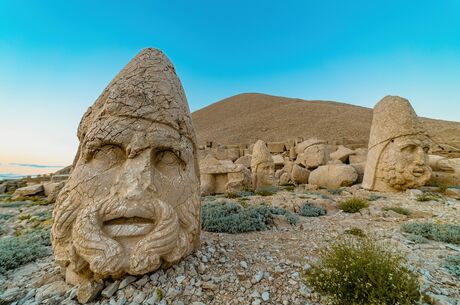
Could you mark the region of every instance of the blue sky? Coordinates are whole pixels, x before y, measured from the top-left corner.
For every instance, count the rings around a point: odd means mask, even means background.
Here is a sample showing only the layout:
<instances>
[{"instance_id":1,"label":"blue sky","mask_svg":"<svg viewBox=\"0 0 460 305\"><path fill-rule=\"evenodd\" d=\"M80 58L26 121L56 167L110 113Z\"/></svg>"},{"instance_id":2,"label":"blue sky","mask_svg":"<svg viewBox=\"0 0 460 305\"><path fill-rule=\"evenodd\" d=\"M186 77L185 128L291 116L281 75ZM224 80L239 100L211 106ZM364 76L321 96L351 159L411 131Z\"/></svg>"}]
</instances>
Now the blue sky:
<instances>
[{"instance_id":1,"label":"blue sky","mask_svg":"<svg viewBox=\"0 0 460 305\"><path fill-rule=\"evenodd\" d=\"M234 1L45 1L1 0L0 5L0 130L2 137L0 148L0 162L8 162L65 165L72 161L77 147L76 130L81 116L117 72L142 48L151 46L162 49L174 63L184 86L192 111L229 96L244 92L258 92L298 98L332 100L370 107L386 94L397 94L409 99L420 116L460 121L460 0L432 1Z\"/></svg>"}]
</instances>

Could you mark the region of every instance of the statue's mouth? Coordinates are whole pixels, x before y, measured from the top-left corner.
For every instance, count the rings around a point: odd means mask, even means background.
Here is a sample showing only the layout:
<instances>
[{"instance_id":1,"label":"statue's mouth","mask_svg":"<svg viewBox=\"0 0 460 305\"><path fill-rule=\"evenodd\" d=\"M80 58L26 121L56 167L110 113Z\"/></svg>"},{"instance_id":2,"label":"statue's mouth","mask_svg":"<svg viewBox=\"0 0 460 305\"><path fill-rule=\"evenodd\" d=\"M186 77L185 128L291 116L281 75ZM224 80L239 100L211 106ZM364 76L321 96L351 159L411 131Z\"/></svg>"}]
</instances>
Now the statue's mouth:
<instances>
[{"instance_id":1,"label":"statue's mouth","mask_svg":"<svg viewBox=\"0 0 460 305\"><path fill-rule=\"evenodd\" d=\"M414 169L413 169L412 173L415 177L419 177L423 175L425 172L426 171L422 168L416 168Z\"/></svg>"},{"instance_id":2,"label":"statue's mouth","mask_svg":"<svg viewBox=\"0 0 460 305\"><path fill-rule=\"evenodd\" d=\"M139 236L147 234L154 229L154 224L152 219L140 217L120 217L114 219L108 220L103 222L103 226L104 230L109 236L113 238L118 237Z\"/></svg>"}]
</instances>

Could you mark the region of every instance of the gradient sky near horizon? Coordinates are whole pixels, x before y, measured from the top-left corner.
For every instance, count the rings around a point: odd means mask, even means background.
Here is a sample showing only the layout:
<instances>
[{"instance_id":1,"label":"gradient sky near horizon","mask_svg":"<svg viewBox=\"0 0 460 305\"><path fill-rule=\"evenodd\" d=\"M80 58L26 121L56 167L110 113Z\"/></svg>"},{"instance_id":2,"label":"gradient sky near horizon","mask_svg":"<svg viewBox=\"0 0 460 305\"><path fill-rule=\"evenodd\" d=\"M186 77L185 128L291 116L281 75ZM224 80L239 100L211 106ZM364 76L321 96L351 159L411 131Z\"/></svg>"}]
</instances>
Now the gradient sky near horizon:
<instances>
[{"instance_id":1,"label":"gradient sky near horizon","mask_svg":"<svg viewBox=\"0 0 460 305\"><path fill-rule=\"evenodd\" d=\"M430 1L397 0L375 1L267 1L234 0L230 1L83 1L47 1L1 0L0 5L0 163L29 163L55 165L67 165L71 163L77 148L76 130L81 117L119 70L143 47L161 48L173 62L185 89L192 112L221 99L243 92L256 92L307 99L331 100L371 107L384 95L393 94L408 98L419 115L433 118L460 121L460 0Z\"/></svg>"}]
</instances>

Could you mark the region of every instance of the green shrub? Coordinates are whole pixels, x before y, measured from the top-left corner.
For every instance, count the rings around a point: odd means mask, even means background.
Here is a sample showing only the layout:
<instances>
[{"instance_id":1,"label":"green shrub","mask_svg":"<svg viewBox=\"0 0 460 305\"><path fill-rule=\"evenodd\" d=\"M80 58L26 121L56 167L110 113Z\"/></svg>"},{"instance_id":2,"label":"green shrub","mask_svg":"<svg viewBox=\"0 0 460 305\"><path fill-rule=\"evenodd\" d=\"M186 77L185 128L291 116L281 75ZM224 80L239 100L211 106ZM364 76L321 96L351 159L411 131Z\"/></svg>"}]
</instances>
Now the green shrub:
<instances>
[{"instance_id":1,"label":"green shrub","mask_svg":"<svg viewBox=\"0 0 460 305\"><path fill-rule=\"evenodd\" d=\"M304 203L299 212L299 215L306 217L316 217L321 216L326 214L326 210L325 208L316 206L311 203Z\"/></svg>"},{"instance_id":2,"label":"green shrub","mask_svg":"<svg viewBox=\"0 0 460 305\"><path fill-rule=\"evenodd\" d=\"M283 189L287 191L291 192L295 190L295 186L293 185L283 185Z\"/></svg>"},{"instance_id":3,"label":"green shrub","mask_svg":"<svg viewBox=\"0 0 460 305\"><path fill-rule=\"evenodd\" d=\"M402 305L417 304L420 299L419 285L416 275L403 265L403 260L401 256L393 254L386 246L381 246L367 238L346 238L335 243L328 249L324 249L320 255L320 263L308 270L306 274L306 282L318 292L329 296L332 304L337 305L392 305L397 304Z\"/></svg>"},{"instance_id":4,"label":"green shrub","mask_svg":"<svg viewBox=\"0 0 460 305\"><path fill-rule=\"evenodd\" d=\"M448 271L450 273L459 279L460 279L460 256L448 256L445 261L443 265Z\"/></svg>"},{"instance_id":5,"label":"green shrub","mask_svg":"<svg viewBox=\"0 0 460 305\"><path fill-rule=\"evenodd\" d=\"M0 238L0 272L4 272L7 270L16 268L22 265L33 261L37 259L51 254L50 244L50 234L49 230L37 230L33 231L30 231L19 236L9 236Z\"/></svg>"},{"instance_id":6,"label":"green shrub","mask_svg":"<svg viewBox=\"0 0 460 305\"><path fill-rule=\"evenodd\" d=\"M356 236L361 237L366 237L366 235L362 229L356 227L352 227L352 228L345 230L344 233L347 234Z\"/></svg>"},{"instance_id":7,"label":"green shrub","mask_svg":"<svg viewBox=\"0 0 460 305\"><path fill-rule=\"evenodd\" d=\"M15 216L12 214L0 214L0 220L7 220Z\"/></svg>"},{"instance_id":8,"label":"green shrub","mask_svg":"<svg viewBox=\"0 0 460 305\"><path fill-rule=\"evenodd\" d=\"M225 197L231 199L235 198L239 198L240 197L237 193L231 192L229 192L225 194Z\"/></svg>"},{"instance_id":9,"label":"green shrub","mask_svg":"<svg viewBox=\"0 0 460 305\"><path fill-rule=\"evenodd\" d=\"M255 206L250 206L246 208L231 202L221 204L205 203L202 207L202 226L203 230L211 232L232 233L241 233L245 232L266 230L273 225L273 215L284 215L290 224L295 224L297 221L297 217L288 211L280 208L264 206L265 205Z\"/></svg>"},{"instance_id":10,"label":"green shrub","mask_svg":"<svg viewBox=\"0 0 460 305\"><path fill-rule=\"evenodd\" d=\"M438 241L456 244L460 244L460 225L452 224L445 224L425 223L416 222L412 223L403 224L401 228L403 231L424 237L428 239Z\"/></svg>"},{"instance_id":11,"label":"green shrub","mask_svg":"<svg viewBox=\"0 0 460 305\"><path fill-rule=\"evenodd\" d=\"M355 197L354 197L342 202L339 204L339 208L345 212L350 213L354 213L358 212L363 208L369 207L368 206L368 204L366 200L361 198Z\"/></svg>"},{"instance_id":12,"label":"green shrub","mask_svg":"<svg viewBox=\"0 0 460 305\"><path fill-rule=\"evenodd\" d=\"M9 202L0 202L0 207L7 208L14 208L23 207L28 205L32 202L24 201L11 201Z\"/></svg>"},{"instance_id":13,"label":"green shrub","mask_svg":"<svg viewBox=\"0 0 460 305\"><path fill-rule=\"evenodd\" d=\"M327 191L333 195L339 195L344 191L341 189L328 189Z\"/></svg>"},{"instance_id":14,"label":"green shrub","mask_svg":"<svg viewBox=\"0 0 460 305\"><path fill-rule=\"evenodd\" d=\"M439 201L441 198L439 194L434 194L436 193L427 192L429 193L424 193L416 196L416 201L422 202L433 201Z\"/></svg>"},{"instance_id":15,"label":"green shrub","mask_svg":"<svg viewBox=\"0 0 460 305\"><path fill-rule=\"evenodd\" d=\"M270 196L275 194L279 190L275 187L271 187L269 188L263 189L256 192L255 191L255 195L264 196Z\"/></svg>"},{"instance_id":16,"label":"green shrub","mask_svg":"<svg viewBox=\"0 0 460 305\"><path fill-rule=\"evenodd\" d=\"M421 244L429 242L428 241L428 239L420 235L413 234L409 234L407 237L407 239L417 244Z\"/></svg>"},{"instance_id":17,"label":"green shrub","mask_svg":"<svg viewBox=\"0 0 460 305\"><path fill-rule=\"evenodd\" d=\"M52 218L52 212L50 211L41 211L34 214L33 217L36 217L39 221L43 221L48 220Z\"/></svg>"},{"instance_id":18,"label":"green shrub","mask_svg":"<svg viewBox=\"0 0 460 305\"><path fill-rule=\"evenodd\" d=\"M382 198L386 198L385 197L378 195L373 194L371 195L366 199L369 201L375 201Z\"/></svg>"},{"instance_id":19,"label":"green shrub","mask_svg":"<svg viewBox=\"0 0 460 305\"><path fill-rule=\"evenodd\" d=\"M410 211L404 208L396 206L392 206L394 207L384 207L383 210L386 211L393 211L399 214L406 215L406 216L410 215Z\"/></svg>"}]
</instances>

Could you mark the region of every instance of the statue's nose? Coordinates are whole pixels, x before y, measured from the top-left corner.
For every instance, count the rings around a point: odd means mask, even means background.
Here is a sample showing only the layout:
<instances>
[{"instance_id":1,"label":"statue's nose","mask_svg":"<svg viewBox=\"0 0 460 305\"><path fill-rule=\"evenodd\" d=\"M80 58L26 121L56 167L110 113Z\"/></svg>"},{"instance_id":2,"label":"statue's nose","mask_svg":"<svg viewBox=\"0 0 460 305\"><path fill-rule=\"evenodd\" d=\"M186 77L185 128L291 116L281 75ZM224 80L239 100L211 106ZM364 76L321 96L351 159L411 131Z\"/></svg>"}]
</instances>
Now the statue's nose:
<instances>
[{"instance_id":1,"label":"statue's nose","mask_svg":"<svg viewBox=\"0 0 460 305\"><path fill-rule=\"evenodd\" d=\"M147 190L150 190L153 186L151 182L151 177L152 171L150 154L147 152L143 152L135 157L127 159L124 164L119 175L116 187L120 189L115 191L127 199L132 200L142 198Z\"/></svg>"},{"instance_id":2,"label":"statue's nose","mask_svg":"<svg viewBox=\"0 0 460 305\"><path fill-rule=\"evenodd\" d=\"M424 165L425 163L425 157L426 159L425 153L422 147L417 147L416 152L415 150L415 155L414 159L416 164L419 165Z\"/></svg>"}]
</instances>

